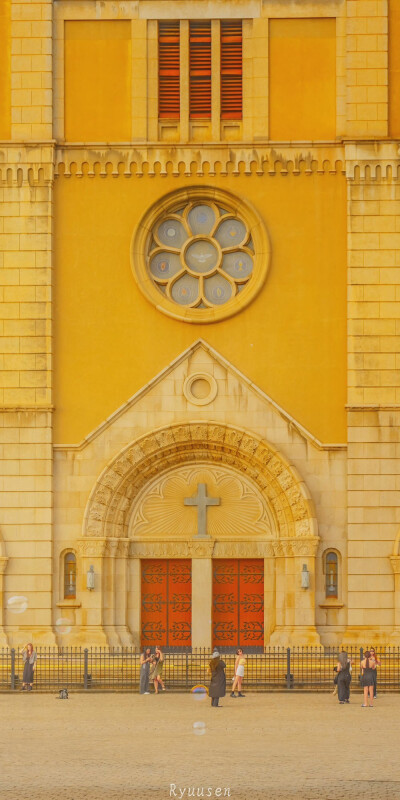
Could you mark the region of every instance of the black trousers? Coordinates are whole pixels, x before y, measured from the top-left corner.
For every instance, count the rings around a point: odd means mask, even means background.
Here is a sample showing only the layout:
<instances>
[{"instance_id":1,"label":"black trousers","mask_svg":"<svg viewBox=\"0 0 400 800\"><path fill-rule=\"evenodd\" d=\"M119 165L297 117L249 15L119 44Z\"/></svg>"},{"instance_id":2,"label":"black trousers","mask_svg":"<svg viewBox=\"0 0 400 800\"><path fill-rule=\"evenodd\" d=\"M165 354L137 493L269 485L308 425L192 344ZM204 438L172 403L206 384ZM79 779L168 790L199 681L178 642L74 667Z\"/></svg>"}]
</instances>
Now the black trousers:
<instances>
[{"instance_id":1,"label":"black trousers","mask_svg":"<svg viewBox=\"0 0 400 800\"><path fill-rule=\"evenodd\" d=\"M211 698L211 705L214 707L218 707L219 703L219 697L215 697L217 698Z\"/></svg>"},{"instance_id":2,"label":"black trousers","mask_svg":"<svg viewBox=\"0 0 400 800\"><path fill-rule=\"evenodd\" d=\"M351 678L350 674L347 670L342 672L339 672L338 677L338 698L339 702L343 702L349 700L350 694L350 684Z\"/></svg>"},{"instance_id":3,"label":"black trousers","mask_svg":"<svg viewBox=\"0 0 400 800\"><path fill-rule=\"evenodd\" d=\"M373 671L373 682L374 690L373 692L374 698L377 694L377 673L376 669L374 670Z\"/></svg>"}]
</instances>

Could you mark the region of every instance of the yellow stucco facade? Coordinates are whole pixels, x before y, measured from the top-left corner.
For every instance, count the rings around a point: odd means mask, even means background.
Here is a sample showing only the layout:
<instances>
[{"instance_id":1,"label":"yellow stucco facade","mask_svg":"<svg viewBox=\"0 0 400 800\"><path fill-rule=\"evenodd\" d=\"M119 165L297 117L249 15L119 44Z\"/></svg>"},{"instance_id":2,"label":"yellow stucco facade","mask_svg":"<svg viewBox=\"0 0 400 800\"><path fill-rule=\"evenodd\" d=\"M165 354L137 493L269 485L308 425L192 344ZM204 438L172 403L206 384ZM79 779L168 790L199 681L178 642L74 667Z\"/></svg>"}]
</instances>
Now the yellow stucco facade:
<instances>
[{"instance_id":1,"label":"yellow stucco facade","mask_svg":"<svg viewBox=\"0 0 400 800\"><path fill-rule=\"evenodd\" d=\"M6 0L0 7L0 218L1 330L0 645L16 646L28 636L38 643L141 645L141 568L148 559L191 559L192 568L192 646L211 647L213 565L220 559L262 559L264 564L264 645L400 642L400 152L400 0L223 0L209 1L211 77L210 112L204 119L191 113L191 21L205 19L202 0L120 0ZM242 20L243 113L229 120L221 111L221 20ZM179 116L159 115L159 22L179 20ZM196 509L183 505L201 483L222 502L207 510L207 538L196 539ZM66 554L76 556L76 592L66 593L64 572ZM328 587L327 554L335 554L335 586ZM93 566L95 589L87 588L87 571ZM302 584L305 565L309 586Z\"/></svg>"}]
</instances>

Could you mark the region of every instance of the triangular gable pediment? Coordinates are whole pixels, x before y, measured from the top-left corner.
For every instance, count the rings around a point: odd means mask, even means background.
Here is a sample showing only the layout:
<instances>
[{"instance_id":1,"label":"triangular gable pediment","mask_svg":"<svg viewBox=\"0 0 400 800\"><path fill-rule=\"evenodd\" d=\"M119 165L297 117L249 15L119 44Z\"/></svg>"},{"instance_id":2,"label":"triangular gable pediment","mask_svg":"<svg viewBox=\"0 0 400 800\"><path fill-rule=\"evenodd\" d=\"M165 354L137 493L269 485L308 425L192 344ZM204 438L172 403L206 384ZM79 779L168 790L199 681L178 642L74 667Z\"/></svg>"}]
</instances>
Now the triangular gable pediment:
<instances>
[{"instance_id":1,"label":"triangular gable pediment","mask_svg":"<svg viewBox=\"0 0 400 800\"><path fill-rule=\"evenodd\" d=\"M280 428L279 440L285 427L287 436L293 441L293 437L318 449L343 449L344 445L338 444L328 445L321 442L231 363L203 339L198 339L114 412L77 445L55 445L56 450L81 450L116 425L120 427L124 419L128 428L132 428L132 438L143 432L143 412L152 418L152 427L157 428L166 424L186 419L203 419L219 421L224 413L227 422L240 421L243 427L249 427L271 440L275 439L270 433ZM190 378L197 379L197 383L201 389L202 375L206 381L208 377L216 391L215 396L211 401L202 401L201 394L197 400L191 393L191 386L197 386Z\"/></svg>"}]
</instances>

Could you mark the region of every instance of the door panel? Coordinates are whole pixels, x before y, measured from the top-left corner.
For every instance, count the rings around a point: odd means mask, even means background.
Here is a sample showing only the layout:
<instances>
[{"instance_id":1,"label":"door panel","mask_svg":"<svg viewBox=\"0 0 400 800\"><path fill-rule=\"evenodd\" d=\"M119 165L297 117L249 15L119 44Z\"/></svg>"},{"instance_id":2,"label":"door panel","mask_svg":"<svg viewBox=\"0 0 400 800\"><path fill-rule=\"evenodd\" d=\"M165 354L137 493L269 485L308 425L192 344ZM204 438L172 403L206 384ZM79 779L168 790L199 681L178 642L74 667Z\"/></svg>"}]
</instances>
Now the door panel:
<instances>
[{"instance_id":1,"label":"door panel","mask_svg":"<svg viewBox=\"0 0 400 800\"><path fill-rule=\"evenodd\" d=\"M191 647L191 611L192 597L191 574L191 559L151 559L142 561L142 577L141 582L142 604L141 614L142 646L153 646L157 644L163 647Z\"/></svg>"},{"instance_id":2,"label":"door panel","mask_svg":"<svg viewBox=\"0 0 400 800\"><path fill-rule=\"evenodd\" d=\"M263 559L216 559L213 563L213 646L223 649L242 647L255 650L264 647L264 564Z\"/></svg>"}]
</instances>

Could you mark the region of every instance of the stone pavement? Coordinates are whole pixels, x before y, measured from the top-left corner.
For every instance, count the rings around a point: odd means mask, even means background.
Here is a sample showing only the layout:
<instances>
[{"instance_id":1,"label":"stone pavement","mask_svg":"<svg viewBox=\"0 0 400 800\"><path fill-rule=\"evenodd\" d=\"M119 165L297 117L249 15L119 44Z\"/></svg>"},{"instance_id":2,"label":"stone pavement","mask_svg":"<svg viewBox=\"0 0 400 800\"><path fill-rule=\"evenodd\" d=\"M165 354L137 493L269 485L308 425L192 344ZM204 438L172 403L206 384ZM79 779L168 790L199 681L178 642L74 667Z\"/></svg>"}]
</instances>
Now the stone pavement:
<instances>
[{"instance_id":1,"label":"stone pavement","mask_svg":"<svg viewBox=\"0 0 400 800\"><path fill-rule=\"evenodd\" d=\"M206 797L230 796L234 800L334 800L360 800L367 792L377 800L400 800L399 722L400 716L400 695L383 695L375 701L375 709L361 709L361 695L353 695L350 705L341 706L331 694L250 694L241 700L223 699L221 709L211 709L209 700L199 701L188 694L162 694L158 697L133 694L72 694L68 701L60 701L56 695L31 694L0 695L0 800L163 800L169 797L191 797L193 787ZM193 722L205 722L205 735L194 735ZM175 796L171 791L170 784L175 784Z\"/></svg>"}]
</instances>

